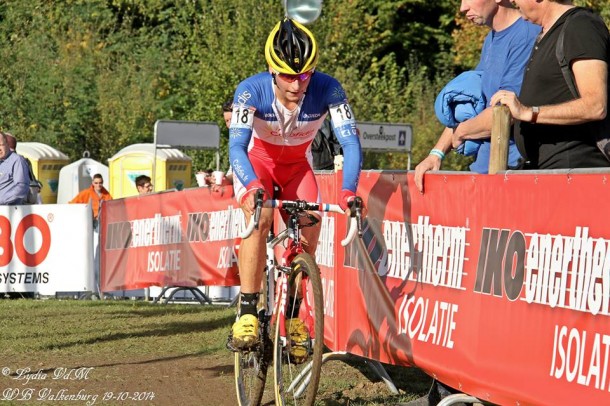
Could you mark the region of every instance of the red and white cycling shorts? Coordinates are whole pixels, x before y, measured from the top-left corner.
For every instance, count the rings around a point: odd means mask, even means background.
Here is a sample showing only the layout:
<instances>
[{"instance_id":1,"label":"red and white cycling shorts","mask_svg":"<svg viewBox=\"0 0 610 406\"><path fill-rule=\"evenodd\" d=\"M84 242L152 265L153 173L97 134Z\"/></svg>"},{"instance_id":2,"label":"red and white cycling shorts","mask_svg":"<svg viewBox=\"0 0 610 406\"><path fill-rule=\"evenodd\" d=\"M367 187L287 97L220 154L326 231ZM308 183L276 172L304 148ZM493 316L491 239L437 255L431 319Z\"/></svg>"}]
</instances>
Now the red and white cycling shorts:
<instances>
[{"instance_id":1,"label":"red and white cycling shorts","mask_svg":"<svg viewBox=\"0 0 610 406\"><path fill-rule=\"evenodd\" d=\"M305 200L311 202L321 202L321 198L319 192L317 183L312 166L307 160L296 162L290 162L282 163L263 160L253 155L249 155L249 160L259 180L264 187L268 198L272 198L286 200ZM234 176L234 190L237 201L240 202L241 198L245 193L246 189L239 180L238 177Z\"/></svg>"}]
</instances>

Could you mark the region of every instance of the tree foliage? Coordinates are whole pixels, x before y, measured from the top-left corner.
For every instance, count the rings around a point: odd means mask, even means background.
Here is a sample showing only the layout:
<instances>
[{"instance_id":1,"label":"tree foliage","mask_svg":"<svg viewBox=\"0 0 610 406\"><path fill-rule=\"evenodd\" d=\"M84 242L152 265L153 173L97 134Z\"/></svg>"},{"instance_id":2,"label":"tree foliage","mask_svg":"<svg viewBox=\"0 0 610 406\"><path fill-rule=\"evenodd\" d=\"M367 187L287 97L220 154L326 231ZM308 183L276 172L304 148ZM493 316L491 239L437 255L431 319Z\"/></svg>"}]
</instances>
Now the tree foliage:
<instances>
[{"instance_id":1,"label":"tree foliage","mask_svg":"<svg viewBox=\"0 0 610 406\"><path fill-rule=\"evenodd\" d=\"M20 141L37 141L51 145L77 160L86 149L94 159L104 162L125 146L141 142L152 142L154 123L160 119L208 121L217 122L222 130L221 167L227 169L227 139L220 107L241 80L266 68L263 52L264 42L272 26L283 16L282 1L236 0L65 0L58 2L47 0L4 0L0 8L0 128L15 133ZM482 39L487 31L474 26L459 16L459 0L325 0L321 17L310 27L317 37L321 51L319 69L337 77L346 89L358 120L411 123L414 130L413 163L420 162L442 130L432 111L434 98L442 86L459 71L472 68L477 62ZM406 154L366 154L366 168L407 168ZM194 159L197 170L216 166L213 152L186 151ZM608 18L610 12L605 0L582 0ZM446 161L444 168L464 168L465 161L453 156Z\"/></svg>"}]
</instances>

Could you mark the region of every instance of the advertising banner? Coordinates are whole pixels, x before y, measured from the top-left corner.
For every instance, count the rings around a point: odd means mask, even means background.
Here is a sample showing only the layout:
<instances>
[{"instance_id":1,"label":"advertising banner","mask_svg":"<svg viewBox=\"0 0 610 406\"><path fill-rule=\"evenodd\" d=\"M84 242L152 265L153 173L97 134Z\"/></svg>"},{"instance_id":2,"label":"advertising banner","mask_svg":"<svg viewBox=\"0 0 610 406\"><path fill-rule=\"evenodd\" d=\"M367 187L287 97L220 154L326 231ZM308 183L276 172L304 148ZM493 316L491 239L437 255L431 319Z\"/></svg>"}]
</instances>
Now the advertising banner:
<instances>
[{"instance_id":1,"label":"advertising banner","mask_svg":"<svg viewBox=\"0 0 610 406\"><path fill-rule=\"evenodd\" d=\"M608 174L551 174L529 173L486 175L465 173L425 175L425 194L420 194L414 186L412 173L363 171L358 192L368 208L362 238L344 248L339 243L346 234L346 221L343 215L324 214L316 257L321 273L325 298L325 343L332 351L345 351L395 365L416 365L448 385L486 401L501 404L610 404L608 366L610 355L610 217L606 215L610 193ZM103 206L102 235L102 289L131 289L149 286L239 285L236 260L243 217L230 193L216 194L205 188L111 201ZM337 202L341 172L317 175L323 202Z\"/></svg>"},{"instance_id":2,"label":"advertising banner","mask_svg":"<svg viewBox=\"0 0 610 406\"><path fill-rule=\"evenodd\" d=\"M239 244L239 234L243 227L243 215L241 209L237 208L230 185L217 192L213 192L208 188L197 188L167 193L158 193L113 200L103 205L101 227L101 247L102 251L101 280L102 291L137 289L152 286L172 286L195 287L201 285L233 286L239 284L237 273L237 251Z\"/></svg>"},{"instance_id":3,"label":"advertising banner","mask_svg":"<svg viewBox=\"0 0 610 406\"><path fill-rule=\"evenodd\" d=\"M94 280L93 269L93 242L91 209L89 205L73 204L69 205L46 205L0 206L0 292L25 292L36 293L47 296L54 295L58 292L76 292L93 291Z\"/></svg>"},{"instance_id":4,"label":"advertising banner","mask_svg":"<svg viewBox=\"0 0 610 406\"><path fill-rule=\"evenodd\" d=\"M361 178L359 194L366 197L368 212L364 238L346 249L342 268L335 272L336 300L335 317L337 324L334 350L346 351L393 364L414 364L451 386L490 402L502 404L606 404L610 401L608 368L610 337L609 309L610 295L610 218L606 215L610 191L605 175L442 175L425 175L425 194L420 194L414 186L412 176L396 173L370 173Z\"/></svg>"}]
</instances>

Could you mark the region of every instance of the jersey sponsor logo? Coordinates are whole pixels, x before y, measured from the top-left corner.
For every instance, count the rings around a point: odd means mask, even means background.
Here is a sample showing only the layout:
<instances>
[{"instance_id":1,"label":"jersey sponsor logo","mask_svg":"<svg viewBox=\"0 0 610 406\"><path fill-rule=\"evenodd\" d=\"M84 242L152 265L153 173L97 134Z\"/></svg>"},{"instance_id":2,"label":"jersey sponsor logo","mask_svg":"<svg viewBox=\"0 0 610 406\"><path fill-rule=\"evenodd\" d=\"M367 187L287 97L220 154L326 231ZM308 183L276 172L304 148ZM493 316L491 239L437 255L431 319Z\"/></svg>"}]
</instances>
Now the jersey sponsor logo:
<instances>
[{"instance_id":1,"label":"jersey sponsor logo","mask_svg":"<svg viewBox=\"0 0 610 406\"><path fill-rule=\"evenodd\" d=\"M305 119L317 119L322 116L321 115L320 113L315 113L311 114L303 113L302 116Z\"/></svg>"},{"instance_id":2,"label":"jersey sponsor logo","mask_svg":"<svg viewBox=\"0 0 610 406\"><path fill-rule=\"evenodd\" d=\"M305 138L310 136L316 132L312 130L308 130L310 131L303 131L299 132L297 131L293 131L290 135L290 137L297 138Z\"/></svg>"},{"instance_id":3,"label":"jersey sponsor logo","mask_svg":"<svg viewBox=\"0 0 610 406\"><path fill-rule=\"evenodd\" d=\"M246 183L249 178L246 174L245 176L245 171L244 169L237 159L233 160L233 161L231 165L233 169L234 173L236 173L240 179L241 179Z\"/></svg>"},{"instance_id":4,"label":"jersey sponsor logo","mask_svg":"<svg viewBox=\"0 0 610 406\"><path fill-rule=\"evenodd\" d=\"M250 92L246 90L245 91L241 93L237 96L237 100L239 104L245 104L252 96Z\"/></svg>"},{"instance_id":5,"label":"jersey sponsor logo","mask_svg":"<svg viewBox=\"0 0 610 406\"><path fill-rule=\"evenodd\" d=\"M288 137L293 138L306 138L311 136L317 132L317 130L308 130L306 131L294 131L288 135ZM273 130L269 132L269 135L273 137L281 137L281 132L278 130Z\"/></svg>"},{"instance_id":6,"label":"jersey sponsor logo","mask_svg":"<svg viewBox=\"0 0 610 406\"><path fill-rule=\"evenodd\" d=\"M358 136L357 130L353 127L349 127L345 128L341 128L339 132L339 133L342 138L345 138L353 136Z\"/></svg>"}]
</instances>

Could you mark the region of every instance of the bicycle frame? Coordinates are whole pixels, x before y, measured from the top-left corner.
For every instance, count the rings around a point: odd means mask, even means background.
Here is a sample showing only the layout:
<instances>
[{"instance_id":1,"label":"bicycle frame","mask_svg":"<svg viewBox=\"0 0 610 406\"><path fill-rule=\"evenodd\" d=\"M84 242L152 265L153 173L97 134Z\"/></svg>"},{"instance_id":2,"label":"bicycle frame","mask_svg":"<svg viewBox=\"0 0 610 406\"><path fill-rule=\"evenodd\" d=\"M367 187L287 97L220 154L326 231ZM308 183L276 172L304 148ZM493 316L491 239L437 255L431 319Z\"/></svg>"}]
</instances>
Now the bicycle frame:
<instances>
[{"instance_id":1,"label":"bicycle frame","mask_svg":"<svg viewBox=\"0 0 610 406\"><path fill-rule=\"evenodd\" d=\"M266 246L266 253L267 257L265 271L267 292L275 292L275 295L267 294L264 302L265 314L268 318L267 321L271 320L272 316L277 311L276 304L280 303L280 310L285 308L285 301L288 295L287 278L291 271L291 262L297 255L304 252L300 238L301 234L301 228L307 226L313 226L318 220L312 221L312 223L307 225L299 225L299 212L294 212L289 215L287 227L276 235L271 230ZM275 247L288 239L289 243L280 261L276 261L275 251ZM276 283L282 284L281 289L276 289ZM280 201L276 201L277 207L281 206Z\"/></svg>"},{"instance_id":2,"label":"bicycle frame","mask_svg":"<svg viewBox=\"0 0 610 406\"><path fill-rule=\"evenodd\" d=\"M266 243L266 264L258 310L261 341L252 352L236 352L236 382L240 404L249 405L260 402L269 360L272 352L276 404L283 406L293 398L299 396L307 386L306 404L313 404L318 387L323 349L324 314L323 293L319 270L312 255L305 252L301 240L301 228L318 224L319 219L309 212L328 212L345 213L338 205L313 203L303 201L271 200L263 201L264 191L258 190L255 197L255 210L245 231L239 236L246 239L257 227L263 208L282 209L288 216L285 229L275 234L271 228ZM362 201L357 197L351 211L350 224L346 238L341 242L343 246L348 245L357 233L361 236ZM288 385L288 378L302 375L295 372L302 366L314 376L295 391L295 383ZM249 393L244 372L252 369L257 378L253 383L252 397ZM275 248L287 240L285 252L276 259ZM265 344L270 342L272 326L274 331L271 349ZM311 364L305 364L309 359Z\"/></svg>"}]
</instances>

